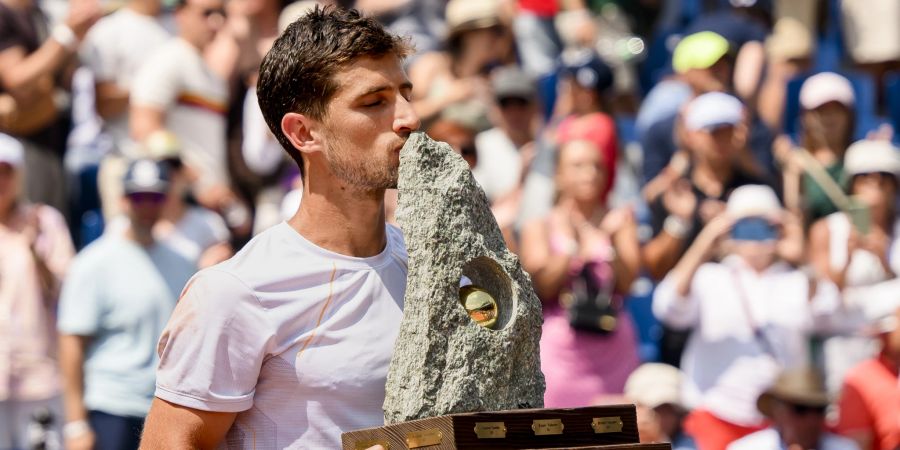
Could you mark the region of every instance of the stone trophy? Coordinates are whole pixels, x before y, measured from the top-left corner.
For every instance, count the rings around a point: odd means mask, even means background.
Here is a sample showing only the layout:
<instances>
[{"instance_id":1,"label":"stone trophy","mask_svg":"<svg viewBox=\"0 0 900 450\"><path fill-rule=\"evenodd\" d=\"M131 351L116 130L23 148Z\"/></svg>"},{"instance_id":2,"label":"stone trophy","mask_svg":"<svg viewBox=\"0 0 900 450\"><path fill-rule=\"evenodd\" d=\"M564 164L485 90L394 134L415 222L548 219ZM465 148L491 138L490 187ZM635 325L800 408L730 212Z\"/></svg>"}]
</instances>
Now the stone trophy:
<instances>
[{"instance_id":1,"label":"stone trophy","mask_svg":"<svg viewBox=\"0 0 900 450\"><path fill-rule=\"evenodd\" d=\"M421 132L412 134L400 154L398 217L410 258L403 316L387 380L384 408L386 426L343 433L342 442L344 450L364 449L379 443L388 450L407 449L471 449L586 448L629 449L634 448L669 449L668 445L639 446L634 405L624 405L556 410L542 409L545 385L538 355L542 320L541 305L516 255L509 251L492 214L486 196L474 180L466 162L446 144L434 141Z\"/></svg>"}]
</instances>

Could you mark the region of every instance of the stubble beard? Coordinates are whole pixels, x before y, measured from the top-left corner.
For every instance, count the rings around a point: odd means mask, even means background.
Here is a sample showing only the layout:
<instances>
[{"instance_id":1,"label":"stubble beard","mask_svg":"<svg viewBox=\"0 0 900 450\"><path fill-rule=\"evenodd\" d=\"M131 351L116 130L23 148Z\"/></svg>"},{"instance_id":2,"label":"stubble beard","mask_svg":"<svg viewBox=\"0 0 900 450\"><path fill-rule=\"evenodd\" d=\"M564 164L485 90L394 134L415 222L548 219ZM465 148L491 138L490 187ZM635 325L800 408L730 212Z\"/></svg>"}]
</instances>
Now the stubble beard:
<instances>
[{"instance_id":1,"label":"stubble beard","mask_svg":"<svg viewBox=\"0 0 900 450\"><path fill-rule=\"evenodd\" d=\"M395 165L381 156L386 153L376 152L372 155L376 158L368 160L345 150L340 139L336 139L330 144L326 155L326 159L333 174L343 182L361 191L367 192L382 191L397 187L399 172L399 166Z\"/></svg>"}]
</instances>

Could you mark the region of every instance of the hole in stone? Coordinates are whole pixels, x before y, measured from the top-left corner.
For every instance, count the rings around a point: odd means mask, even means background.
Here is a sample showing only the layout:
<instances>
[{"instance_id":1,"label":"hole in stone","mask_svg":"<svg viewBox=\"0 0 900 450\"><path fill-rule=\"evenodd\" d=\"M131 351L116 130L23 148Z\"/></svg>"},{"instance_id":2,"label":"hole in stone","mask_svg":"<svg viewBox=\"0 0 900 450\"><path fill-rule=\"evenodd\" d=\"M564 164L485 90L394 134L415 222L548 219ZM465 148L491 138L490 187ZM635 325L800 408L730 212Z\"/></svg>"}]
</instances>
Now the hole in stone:
<instances>
[{"instance_id":1,"label":"hole in stone","mask_svg":"<svg viewBox=\"0 0 900 450\"><path fill-rule=\"evenodd\" d=\"M515 310L515 300L510 278L497 262L487 257L479 257L470 261L463 266L462 275L460 282L460 300L472 320L487 328L495 331L504 329L511 321Z\"/></svg>"}]
</instances>

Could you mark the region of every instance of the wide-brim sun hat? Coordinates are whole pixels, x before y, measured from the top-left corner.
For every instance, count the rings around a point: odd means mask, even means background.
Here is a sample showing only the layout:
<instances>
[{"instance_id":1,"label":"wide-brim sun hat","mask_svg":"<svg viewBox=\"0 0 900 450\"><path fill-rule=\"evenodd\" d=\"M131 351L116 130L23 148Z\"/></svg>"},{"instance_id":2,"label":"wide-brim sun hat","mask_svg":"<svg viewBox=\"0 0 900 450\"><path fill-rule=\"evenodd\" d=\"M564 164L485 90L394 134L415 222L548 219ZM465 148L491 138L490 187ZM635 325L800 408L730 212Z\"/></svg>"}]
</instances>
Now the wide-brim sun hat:
<instances>
[{"instance_id":1,"label":"wide-brim sun hat","mask_svg":"<svg viewBox=\"0 0 900 450\"><path fill-rule=\"evenodd\" d=\"M830 399L825 386L824 379L818 371L811 367L800 367L802 368L787 369L778 376L773 385L760 395L757 400L757 408L764 416L771 417L774 404L778 401L815 408L824 408L830 404Z\"/></svg>"},{"instance_id":2,"label":"wide-brim sun hat","mask_svg":"<svg viewBox=\"0 0 900 450\"><path fill-rule=\"evenodd\" d=\"M447 4L445 11L445 19L449 37L453 37L463 32L480 29L489 28L501 24L500 15L500 4L498 0L450 0Z\"/></svg>"}]
</instances>

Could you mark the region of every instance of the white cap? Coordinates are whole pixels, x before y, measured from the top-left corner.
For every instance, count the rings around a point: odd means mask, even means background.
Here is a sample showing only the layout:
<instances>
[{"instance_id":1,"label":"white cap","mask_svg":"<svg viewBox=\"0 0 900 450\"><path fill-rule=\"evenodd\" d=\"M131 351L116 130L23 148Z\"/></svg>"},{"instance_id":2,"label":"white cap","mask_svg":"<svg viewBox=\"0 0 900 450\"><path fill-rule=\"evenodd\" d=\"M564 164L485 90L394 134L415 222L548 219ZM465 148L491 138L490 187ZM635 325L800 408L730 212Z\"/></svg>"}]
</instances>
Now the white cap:
<instances>
[{"instance_id":1,"label":"white cap","mask_svg":"<svg viewBox=\"0 0 900 450\"><path fill-rule=\"evenodd\" d=\"M838 74L831 72L823 72L812 76L805 80L801 88L799 96L800 104L804 109L809 110L817 108L827 103L834 101L841 103L849 108L853 108L855 104L855 96L853 88L848 79Z\"/></svg>"},{"instance_id":2,"label":"white cap","mask_svg":"<svg viewBox=\"0 0 900 450\"><path fill-rule=\"evenodd\" d=\"M635 370L628 378L624 387L624 394L627 399L640 405L652 408L665 404L670 404L678 406L683 406L681 399L681 391L682 375L679 369L667 364L655 363L644 363Z\"/></svg>"},{"instance_id":3,"label":"white cap","mask_svg":"<svg viewBox=\"0 0 900 450\"><path fill-rule=\"evenodd\" d=\"M24 148L18 140L6 134L0 133L0 163L5 163L9 164L19 171L24 165Z\"/></svg>"},{"instance_id":4,"label":"white cap","mask_svg":"<svg viewBox=\"0 0 900 450\"><path fill-rule=\"evenodd\" d=\"M781 205L774 191L769 187L765 185L745 185L737 188L730 194L726 206L726 213L737 219L749 217L776 217L781 211Z\"/></svg>"},{"instance_id":5,"label":"white cap","mask_svg":"<svg viewBox=\"0 0 900 450\"><path fill-rule=\"evenodd\" d=\"M720 92L711 92L699 96L689 103L685 112L684 119L685 126L691 131L704 130L710 130L723 125L735 125L743 121L744 107L740 100L733 96Z\"/></svg>"},{"instance_id":6,"label":"white cap","mask_svg":"<svg viewBox=\"0 0 900 450\"><path fill-rule=\"evenodd\" d=\"M849 146L845 154L844 161L844 169L848 176L852 176L861 174L881 172L900 175L900 157L898 157L898 149L889 142L881 140L860 140Z\"/></svg>"},{"instance_id":7,"label":"white cap","mask_svg":"<svg viewBox=\"0 0 900 450\"><path fill-rule=\"evenodd\" d=\"M282 33L294 22L313 10L320 2L313 0L302 0L290 4L284 7L279 16L278 23L279 32Z\"/></svg>"}]
</instances>

